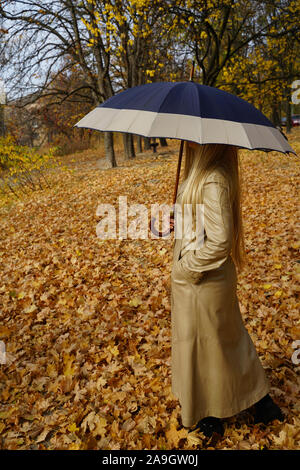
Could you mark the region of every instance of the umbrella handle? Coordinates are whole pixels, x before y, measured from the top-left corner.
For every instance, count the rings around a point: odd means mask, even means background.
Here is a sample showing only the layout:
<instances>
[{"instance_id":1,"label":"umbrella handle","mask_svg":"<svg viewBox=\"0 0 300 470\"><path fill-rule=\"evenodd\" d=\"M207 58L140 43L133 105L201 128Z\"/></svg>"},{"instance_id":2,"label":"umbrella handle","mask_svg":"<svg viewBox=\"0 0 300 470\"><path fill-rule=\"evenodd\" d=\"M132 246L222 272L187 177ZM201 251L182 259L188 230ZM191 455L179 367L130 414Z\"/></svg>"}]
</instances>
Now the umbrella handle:
<instances>
[{"instance_id":1,"label":"umbrella handle","mask_svg":"<svg viewBox=\"0 0 300 470\"><path fill-rule=\"evenodd\" d=\"M171 231L170 227L167 231L164 232L156 230L156 228L154 226L156 218L154 217L152 217L150 223L150 229L152 233L161 238L163 238L169 235L173 229ZM172 214L174 214L174 211L172 211Z\"/></svg>"},{"instance_id":2,"label":"umbrella handle","mask_svg":"<svg viewBox=\"0 0 300 470\"><path fill-rule=\"evenodd\" d=\"M173 200L173 206L174 206L176 202L178 186L180 174L181 164L183 152L184 142L184 140L181 140L180 147L177 169L175 187L174 191ZM150 224L150 228L151 232L155 234L156 236L163 237L167 236L172 231L170 230L164 233L160 231L158 231L154 228L155 218L156 217L152 217L151 220ZM190 73L189 81L193 81L193 80L195 61L193 61Z\"/></svg>"},{"instance_id":3,"label":"umbrella handle","mask_svg":"<svg viewBox=\"0 0 300 470\"><path fill-rule=\"evenodd\" d=\"M176 179L174 192L173 199L173 206L174 206L176 202L178 186L180 174L181 164L183 152L184 144L184 140L181 140L180 147L178 162L177 167ZM149 227L152 233L161 238L161 237L165 237L170 234L171 230L170 229L165 232L159 231L155 229L154 225L156 218L152 216L150 223L150 227Z\"/></svg>"},{"instance_id":4,"label":"umbrella handle","mask_svg":"<svg viewBox=\"0 0 300 470\"><path fill-rule=\"evenodd\" d=\"M161 238L163 238L171 233L171 231L170 229L165 232L159 231L155 229L154 224L156 219L157 218L153 217L151 219L151 228L150 228L152 233Z\"/></svg>"},{"instance_id":5,"label":"umbrella handle","mask_svg":"<svg viewBox=\"0 0 300 470\"><path fill-rule=\"evenodd\" d=\"M181 140L180 147L179 156L178 160L176 177L174 193L173 198L173 205L175 205L177 196L178 185L180 176L181 163L182 159L184 144L184 140Z\"/></svg>"}]
</instances>

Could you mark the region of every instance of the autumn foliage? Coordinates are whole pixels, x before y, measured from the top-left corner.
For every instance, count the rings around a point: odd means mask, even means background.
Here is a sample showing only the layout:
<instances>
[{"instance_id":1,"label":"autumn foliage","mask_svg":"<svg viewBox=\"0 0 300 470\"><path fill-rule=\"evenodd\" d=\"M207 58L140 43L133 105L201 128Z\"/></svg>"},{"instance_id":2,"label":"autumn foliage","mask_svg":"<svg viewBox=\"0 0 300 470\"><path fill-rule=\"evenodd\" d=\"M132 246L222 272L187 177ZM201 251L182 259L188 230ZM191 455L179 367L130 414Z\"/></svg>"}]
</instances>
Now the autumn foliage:
<instances>
[{"instance_id":1,"label":"autumn foliage","mask_svg":"<svg viewBox=\"0 0 300 470\"><path fill-rule=\"evenodd\" d=\"M225 420L226 430L224 437L207 439L199 432L188 433L181 425L180 405L171 392L171 349L170 275L172 259L173 235L168 239L124 239L100 240L96 235L96 209L99 203L111 203L118 207L118 195L127 195L128 204L140 203L147 205L172 201L178 155L178 142L169 142L169 148L154 158L150 152L130 161L119 161L119 168L99 171L92 160L85 166L78 155L74 172L63 172L60 168L47 174L52 185L0 208L1 231L0 252L1 278L0 291L1 315L0 340L6 345L6 363L0 365L0 447L4 449L288 449L299 448L299 366L292 361L293 341L300 339L297 297L299 281L299 235L297 231L296 202L298 198L299 158L293 155L242 150L243 204L248 265L238 278L238 294L243 318L271 383L271 395L286 415L285 423L273 422L270 426L253 425L250 410ZM294 129L290 141L295 151L300 152L300 133Z\"/></svg>"},{"instance_id":2,"label":"autumn foliage","mask_svg":"<svg viewBox=\"0 0 300 470\"><path fill-rule=\"evenodd\" d=\"M45 174L46 170L62 165L62 162L55 156L55 147L49 149L47 153L40 154L34 149L30 147L18 144L13 136L9 135L5 137L0 137L0 199L2 204L5 201L9 201L13 198L20 198L21 195L28 195L33 191L42 190L46 187L50 187ZM61 168L68 171L69 170L64 164Z\"/></svg>"}]
</instances>

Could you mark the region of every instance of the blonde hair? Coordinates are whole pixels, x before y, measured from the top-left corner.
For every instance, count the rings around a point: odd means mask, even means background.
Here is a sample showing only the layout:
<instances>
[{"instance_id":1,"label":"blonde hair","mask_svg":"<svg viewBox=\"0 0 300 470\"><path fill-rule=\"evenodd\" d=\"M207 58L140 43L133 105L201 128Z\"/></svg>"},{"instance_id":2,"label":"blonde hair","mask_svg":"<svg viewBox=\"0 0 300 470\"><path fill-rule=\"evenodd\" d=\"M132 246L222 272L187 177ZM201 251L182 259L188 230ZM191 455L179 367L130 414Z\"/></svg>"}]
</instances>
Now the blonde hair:
<instances>
[{"instance_id":1,"label":"blonde hair","mask_svg":"<svg viewBox=\"0 0 300 470\"><path fill-rule=\"evenodd\" d=\"M241 179L239 167L239 155L237 146L222 144L192 144L192 146L185 142L185 156L184 179L187 183L183 191L181 204L182 206L182 215L184 212L184 204L192 204L192 217L195 225L196 204L203 202L202 195L202 191L205 180L209 173L216 168L223 168L228 178L233 216L233 230L232 257L238 269L242 270L245 264L245 253L244 236L242 220L241 201Z\"/></svg>"}]
</instances>

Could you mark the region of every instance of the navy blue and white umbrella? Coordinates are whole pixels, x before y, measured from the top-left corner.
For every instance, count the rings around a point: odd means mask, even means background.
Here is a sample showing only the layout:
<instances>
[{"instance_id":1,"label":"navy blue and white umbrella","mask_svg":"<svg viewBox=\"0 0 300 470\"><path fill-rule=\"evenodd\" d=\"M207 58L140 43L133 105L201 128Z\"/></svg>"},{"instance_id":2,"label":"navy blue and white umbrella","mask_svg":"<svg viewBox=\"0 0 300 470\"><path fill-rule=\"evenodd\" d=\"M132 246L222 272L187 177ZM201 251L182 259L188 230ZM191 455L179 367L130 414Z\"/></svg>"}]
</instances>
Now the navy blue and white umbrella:
<instances>
[{"instance_id":1,"label":"navy blue and white umbrella","mask_svg":"<svg viewBox=\"0 0 300 470\"><path fill-rule=\"evenodd\" d=\"M283 135L272 123L269 119L251 104L232 94L214 87L199 84L192 81L184 82L159 82L133 87L117 94L95 108L79 121L74 126L102 131L124 132L147 137L161 137L191 141L201 144L214 143L228 144L247 149L267 151L276 151L284 153L296 153Z\"/></svg>"},{"instance_id":2,"label":"navy blue and white umbrella","mask_svg":"<svg viewBox=\"0 0 300 470\"><path fill-rule=\"evenodd\" d=\"M228 144L243 148L267 151L278 151L284 153L293 153L297 155L281 132L272 124L270 120L251 104L232 94L214 87L199 84L192 81L194 65L190 81L180 82L158 82L139 86L128 89L110 98L90 112L73 126L104 131L109 131L130 133L146 137L180 139L181 141L173 200L175 205L179 179L183 148L184 140L202 144L215 143ZM159 236L168 236L169 230L164 234L154 228L155 218L151 218L151 231Z\"/></svg>"}]
</instances>

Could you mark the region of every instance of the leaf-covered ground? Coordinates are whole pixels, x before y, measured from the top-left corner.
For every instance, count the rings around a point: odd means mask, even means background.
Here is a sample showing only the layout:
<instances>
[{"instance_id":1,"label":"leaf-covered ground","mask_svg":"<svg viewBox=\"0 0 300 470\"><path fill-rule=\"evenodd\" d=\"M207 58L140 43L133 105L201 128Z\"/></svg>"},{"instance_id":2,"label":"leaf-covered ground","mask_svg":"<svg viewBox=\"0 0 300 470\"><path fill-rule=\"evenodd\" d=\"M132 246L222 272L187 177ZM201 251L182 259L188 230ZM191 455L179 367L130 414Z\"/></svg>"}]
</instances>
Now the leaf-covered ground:
<instances>
[{"instance_id":1,"label":"leaf-covered ground","mask_svg":"<svg viewBox=\"0 0 300 470\"><path fill-rule=\"evenodd\" d=\"M242 151L242 167L244 183L244 200L243 204L249 265L239 277L238 294L244 321L260 356L272 386L271 394L286 415L285 423L274 422L271 426L252 425L250 409L225 420L226 430L224 437L207 439L199 432L188 433L181 425L180 404L171 392L171 343L170 278L174 234L168 239L126 239L100 240L96 234L96 209L99 203L112 203L118 208L119 195L127 196L127 204L146 203L150 215L151 203L172 203L179 143L169 141L169 147L155 157L150 151L129 162L119 157L118 169L97 170L93 151L72 155L74 172L53 174L53 188L36 193L21 202L3 206L0 210L1 221L0 260L0 338L6 345L7 363L0 365L0 444L3 449L299 449L300 432L299 405L299 367L292 360L292 342L300 339L299 306L297 299L299 280L299 245L298 219L299 187L299 157L272 153ZM300 155L300 130L294 130L289 142Z\"/></svg>"}]
</instances>

